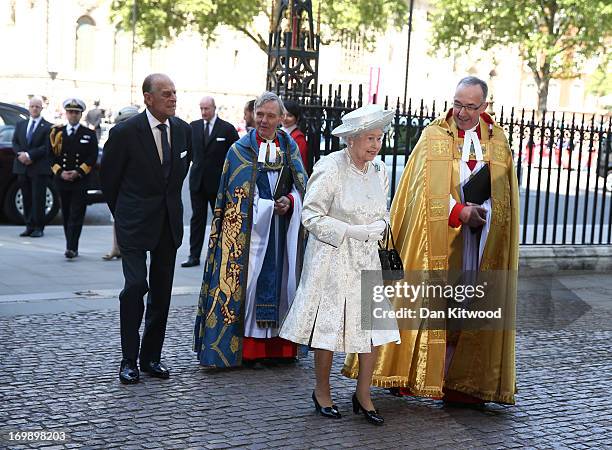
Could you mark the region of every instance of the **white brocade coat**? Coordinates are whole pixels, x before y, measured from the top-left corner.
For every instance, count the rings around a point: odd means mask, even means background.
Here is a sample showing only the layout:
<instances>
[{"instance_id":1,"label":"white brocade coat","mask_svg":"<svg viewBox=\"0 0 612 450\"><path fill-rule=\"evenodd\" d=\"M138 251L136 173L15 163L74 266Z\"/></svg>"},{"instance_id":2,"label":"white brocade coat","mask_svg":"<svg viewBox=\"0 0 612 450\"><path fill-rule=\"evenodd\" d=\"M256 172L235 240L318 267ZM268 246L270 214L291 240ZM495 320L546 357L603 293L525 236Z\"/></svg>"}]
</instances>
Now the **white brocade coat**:
<instances>
[{"instance_id":1,"label":"white brocade coat","mask_svg":"<svg viewBox=\"0 0 612 450\"><path fill-rule=\"evenodd\" d=\"M387 195L389 184L385 164L379 162L367 163L368 169L365 175L353 165L345 149L321 158L314 167L306 189L302 214L302 224L310 232L305 253L301 279L292 305L281 327L280 337L316 348L349 353L370 353L373 346L400 341L395 319L382 330L363 329L361 321L361 270L381 270L377 241L365 242L346 237L346 231L349 225L369 224L381 219L388 222Z\"/></svg>"}]
</instances>

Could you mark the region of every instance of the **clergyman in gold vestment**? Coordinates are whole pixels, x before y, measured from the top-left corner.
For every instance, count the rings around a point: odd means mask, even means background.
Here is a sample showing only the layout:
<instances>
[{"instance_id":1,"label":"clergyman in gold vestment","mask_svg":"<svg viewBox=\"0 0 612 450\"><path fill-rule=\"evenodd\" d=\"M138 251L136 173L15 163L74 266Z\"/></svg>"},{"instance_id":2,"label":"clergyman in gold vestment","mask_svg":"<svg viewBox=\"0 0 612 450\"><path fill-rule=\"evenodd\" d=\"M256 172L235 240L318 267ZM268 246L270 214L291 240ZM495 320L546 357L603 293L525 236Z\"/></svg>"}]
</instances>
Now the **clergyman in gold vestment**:
<instances>
[{"instance_id":1,"label":"clergyman in gold vestment","mask_svg":"<svg viewBox=\"0 0 612 450\"><path fill-rule=\"evenodd\" d=\"M452 109L425 128L408 161L391 208L391 227L406 271L477 271L482 274L488 271L503 271L509 275L503 289L505 325L501 330L464 330L455 334L425 326L400 330L401 344L384 345L380 348L372 385L396 389L403 394L474 403L489 402L513 404L516 390L515 373L515 341L516 273L518 266L518 240L519 218L518 183L508 142L501 127L486 113L487 84L476 77L465 77L457 86ZM472 173L476 172L485 165L489 165L492 197L480 206L464 203L461 189ZM355 355L348 355L342 371L345 376L355 378L358 373ZM471 233L470 228L482 228L477 234Z\"/></svg>"}]
</instances>

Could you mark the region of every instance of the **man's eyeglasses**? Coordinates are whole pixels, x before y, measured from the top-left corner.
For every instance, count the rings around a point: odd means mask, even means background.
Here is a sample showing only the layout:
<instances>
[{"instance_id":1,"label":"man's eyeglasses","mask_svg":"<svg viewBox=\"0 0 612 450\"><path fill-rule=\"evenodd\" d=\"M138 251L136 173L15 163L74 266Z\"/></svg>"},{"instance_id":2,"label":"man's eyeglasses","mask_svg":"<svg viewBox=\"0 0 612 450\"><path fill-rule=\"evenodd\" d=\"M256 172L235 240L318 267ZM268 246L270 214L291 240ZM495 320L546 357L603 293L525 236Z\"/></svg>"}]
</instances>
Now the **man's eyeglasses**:
<instances>
[{"instance_id":1,"label":"man's eyeglasses","mask_svg":"<svg viewBox=\"0 0 612 450\"><path fill-rule=\"evenodd\" d=\"M455 101L454 103L453 101L453 109L458 111L459 112L464 108L468 111L469 111L473 112L478 110L485 102L483 102L479 105L476 106L472 105L464 105L460 103Z\"/></svg>"}]
</instances>

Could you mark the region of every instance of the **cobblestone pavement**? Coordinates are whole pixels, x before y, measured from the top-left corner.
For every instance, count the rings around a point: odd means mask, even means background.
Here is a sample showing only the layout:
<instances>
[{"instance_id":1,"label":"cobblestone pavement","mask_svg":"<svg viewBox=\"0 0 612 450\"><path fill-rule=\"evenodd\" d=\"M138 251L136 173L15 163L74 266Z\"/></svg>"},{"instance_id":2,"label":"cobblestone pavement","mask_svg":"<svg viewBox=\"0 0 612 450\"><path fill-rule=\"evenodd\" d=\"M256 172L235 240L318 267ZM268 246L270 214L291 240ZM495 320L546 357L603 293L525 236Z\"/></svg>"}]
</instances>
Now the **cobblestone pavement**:
<instances>
[{"instance_id":1,"label":"cobblestone pavement","mask_svg":"<svg viewBox=\"0 0 612 450\"><path fill-rule=\"evenodd\" d=\"M612 408L610 404L612 361L610 349L612 314L610 275L583 274L560 279L574 296L558 295L546 309L563 307L589 299L578 320L549 327L532 326L517 332L517 356L518 392L516 406L489 405L482 409L447 408L438 401L392 397L382 389L373 389L374 402L386 419L384 427L374 427L351 413L350 398L356 384L338 375L343 355L335 357L332 382L334 398L344 416L340 421L326 420L316 415L310 397L313 384L313 356L293 364L250 369L216 371L199 367L191 350L191 337L195 308L188 300L196 301L194 295L177 298L171 310L163 359L173 370L170 380L156 380L143 375L139 385L122 386L117 378L120 349L117 307L86 311L31 312L0 316L2 380L0 384L0 448L230 448L324 448L335 447L385 449L408 448L612 448ZM9 433L25 431L65 432L66 441L26 442L9 441ZM519 295L529 303L542 293L542 286L535 281Z\"/></svg>"}]
</instances>

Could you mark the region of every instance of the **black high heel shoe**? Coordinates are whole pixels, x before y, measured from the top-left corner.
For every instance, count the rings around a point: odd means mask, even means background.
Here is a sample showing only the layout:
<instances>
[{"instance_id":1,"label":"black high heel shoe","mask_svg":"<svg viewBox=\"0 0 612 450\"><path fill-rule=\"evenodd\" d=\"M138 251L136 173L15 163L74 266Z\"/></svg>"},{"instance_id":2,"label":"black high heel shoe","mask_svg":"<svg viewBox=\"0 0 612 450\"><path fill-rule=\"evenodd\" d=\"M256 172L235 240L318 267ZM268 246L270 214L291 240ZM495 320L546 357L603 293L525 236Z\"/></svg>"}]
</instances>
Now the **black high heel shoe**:
<instances>
[{"instance_id":1,"label":"black high heel shoe","mask_svg":"<svg viewBox=\"0 0 612 450\"><path fill-rule=\"evenodd\" d=\"M314 390L312 394L312 399L314 403L316 411L324 417L328 418L337 419L342 418L335 404L330 407L322 407L316 398Z\"/></svg>"},{"instance_id":2,"label":"black high heel shoe","mask_svg":"<svg viewBox=\"0 0 612 450\"><path fill-rule=\"evenodd\" d=\"M360 411L362 411L367 421L373 424L378 425L383 425L384 421L383 417L375 410L368 411L364 408L362 406L357 398L356 392L352 395L352 400L353 410L354 414L359 414Z\"/></svg>"}]
</instances>

